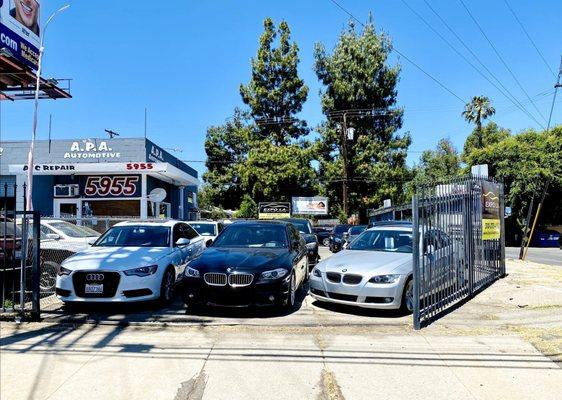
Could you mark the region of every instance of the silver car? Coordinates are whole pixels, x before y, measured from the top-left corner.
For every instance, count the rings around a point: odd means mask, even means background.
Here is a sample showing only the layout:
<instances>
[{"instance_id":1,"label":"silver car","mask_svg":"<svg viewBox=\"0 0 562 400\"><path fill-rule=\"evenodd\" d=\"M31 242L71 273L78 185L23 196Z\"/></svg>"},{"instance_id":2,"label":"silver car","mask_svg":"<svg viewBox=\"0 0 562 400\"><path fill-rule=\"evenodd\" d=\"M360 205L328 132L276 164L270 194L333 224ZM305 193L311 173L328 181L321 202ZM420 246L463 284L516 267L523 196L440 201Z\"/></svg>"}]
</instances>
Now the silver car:
<instances>
[{"instance_id":1,"label":"silver car","mask_svg":"<svg viewBox=\"0 0 562 400\"><path fill-rule=\"evenodd\" d=\"M398 222L370 228L362 233L344 250L318 264L313 270L310 276L310 293L313 298L321 302L328 302L377 309L401 309L412 312L413 308L413 229L411 224ZM462 248L458 243L454 246L453 241L445 232L437 229L425 232L424 241L420 240L420 254L432 260L435 267L431 279L438 280L445 274L450 273L448 262L452 253L456 253L452 259L461 260ZM462 279L464 266L459 263L456 275Z\"/></svg>"}]
</instances>

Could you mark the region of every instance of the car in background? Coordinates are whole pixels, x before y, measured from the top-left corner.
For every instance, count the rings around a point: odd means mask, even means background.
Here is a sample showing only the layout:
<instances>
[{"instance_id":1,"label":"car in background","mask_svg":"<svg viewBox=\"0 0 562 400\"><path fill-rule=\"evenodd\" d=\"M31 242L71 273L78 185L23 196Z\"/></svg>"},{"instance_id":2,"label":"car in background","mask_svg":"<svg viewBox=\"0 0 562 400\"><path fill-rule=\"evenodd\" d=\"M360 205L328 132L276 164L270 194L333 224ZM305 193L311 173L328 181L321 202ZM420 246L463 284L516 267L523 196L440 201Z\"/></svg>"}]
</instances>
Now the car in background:
<instances>
[{"instance_id":1,"label":"car in background","mask_svg":"<svg viewBox=\"0 0 562 400\"><path fill-rule=\"evenodd\" d=\"M200 235L205 237L208 240L214 241L220 232L224 229L224 225L220 222L212 221L189 221L188 224L197 231Z\"/></svg>"},{"instance_id":2,"label":"car in background","mask_svg":"<svg viewBox=\"0 0 562 400\"><path fill-rule=\"evenodd\" d=\"M15 223L13 219L0 216L0 268L12 268L11 264L17 260L21 260L22 234L20 227Z\"/></svg>"},{"instance_id":3,"label":"car in background","mask_svg":"<svg viewBox=\"0 0 562 400\"><path fill-rule=\"evenodd\" d=\"M43 295L51 293L54 293L57 273L61 263L69 257L77 253L90 247L93 242L100 236L100 233L88 227L77 225L64 220L52 219L41 219L39 232L41 261L40 268L40 289ZM31 240L33 233L33 222L28 222L28 238ZM18 219L17 223L20 230L22 221Z\"/></svg>"},{"instance_id":4,"label":"car in background","mask_svg":"<svg viewBox=\"0 0 562 400\"><path fill-rule=\"evenodd\" d=\"M343 235L352 225L346 224L340 224L335 226L334 227L330 235L329 240L330 238L329 247L330 251L334 253L339 252L342 248L344 242Z\"/></svg>"},{"instance_id":5,"label":"car in background","mask_svg":"<svg viewBox=\"0 0 562 400\"><path fill-rule=\"evenodd\" d=\"M532 240L531 245L537 247L559 247L560 245L561 234L557 231L549 229L544 230L538 230L533 236Z\"/></svg>"},{"instance_id":6,"label":"car in background","mask_svg":"<svg viewBox=\"0 0 562 400\"><path fill-rule=\"evenodd\" d=\"M183 273L187 263L202 253L205 248L205 238L201 236L190 226L184 222L171 220L163 222L126 222L118 223L101 235L91 247L68 258L62 263L57 274L56 287L56 296L64 302L132 302L159 299L164 303L171 301L177 277Z\"/></svg>"},{"instance_id":7,"label":"car in background","mask_svg":"<svg viewBox=\"0 0 562 400\"><path fill-rule=\"evenodd\" d=\"M282 220L292 223L299 231L305 240L307 249L308 257L309 268L314 267L318 262L320 258L319 253L319 244L317 238L312 229L312 224L308 219L300 218L289 218Z\"/></svg>"},{"instance_id":8,"label":"car in background","mask_svg":"<svg viewBox=\"0 0 562 400\"><path fill-rule=\"evenodd\" d=\"M368 228L366 225L356 225L348 229L348 231L343 234L344 243L343 246L344 250L358 235Z\"/></svg>"},{"instance_id":9,"label":"car in background","mask_svg":"<svg viewBox=\"0 0 562 400\"><path fill-rule=\"evenodd\" d=\"M308 263L306 242L294 225L284 221L263 221L251 220L237 222L230 225L221 232L212 245L197 258L189 262L182 277L181 288L183 299L189 310L201 305L234 306L238 307L255 305L262 306L279 306L292 310L296 303L296 294L298 290L308 278Z\"/></svg>"},{"instance_id":10,"label":"car in background","mask_svg":"<svg viewBox=\"0 0 562 400\"><path fill-rule=\"evenodd\" d=\"M332 228L328 227L313 227L313 230L316 236L319 243L320 244L326 247L328 247L330 243L330 236Z\"/></svg>"}]
</instances>

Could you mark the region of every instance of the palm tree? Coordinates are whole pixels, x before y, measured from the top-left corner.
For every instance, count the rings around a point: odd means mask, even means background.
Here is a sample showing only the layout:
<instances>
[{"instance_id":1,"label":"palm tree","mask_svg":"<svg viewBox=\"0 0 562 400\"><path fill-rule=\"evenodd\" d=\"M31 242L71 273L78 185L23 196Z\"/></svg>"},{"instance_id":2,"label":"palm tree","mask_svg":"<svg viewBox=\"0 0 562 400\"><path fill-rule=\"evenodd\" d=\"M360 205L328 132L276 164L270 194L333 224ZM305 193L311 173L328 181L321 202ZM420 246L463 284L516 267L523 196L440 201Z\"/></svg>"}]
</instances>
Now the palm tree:
<instances>
[{"instance_id":1,"label":"palm tree","mask_svg":"<svg viewBox=\"0 0 562 400\"><path fill-rule=\"evenodd\" d=\"M478 147L483 148L482 128L482 121L491 116L495 114L495 109L491 105L490 99L485 96L474 96L470 102L466 104L465 109L462 113L462 116L470 123L475 123L476 127L476 131L478 140Z\"/></svg>"}]
</instances>

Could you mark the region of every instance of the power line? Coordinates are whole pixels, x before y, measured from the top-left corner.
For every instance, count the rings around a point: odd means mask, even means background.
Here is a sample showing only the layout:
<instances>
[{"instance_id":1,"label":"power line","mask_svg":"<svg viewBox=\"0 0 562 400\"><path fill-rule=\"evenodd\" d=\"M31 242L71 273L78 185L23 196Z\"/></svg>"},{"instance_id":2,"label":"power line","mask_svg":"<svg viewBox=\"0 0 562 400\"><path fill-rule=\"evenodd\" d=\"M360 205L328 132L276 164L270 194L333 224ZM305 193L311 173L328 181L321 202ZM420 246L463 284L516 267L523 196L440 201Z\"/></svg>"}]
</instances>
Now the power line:
<instances>
[{"instance_id":1,"label":"power line","mask_svg":"<svg viewBox=\"0 0 562 400\"><path fill-rule=\"evenodd\" d=\"M467 102L464 100L454 92L436 78L426 71L403 53L401 52L393 45L392 49L399 55L424 74L436 83L442 88L448 92L455 97L464 104ZM358 23L365 28L365 24L358 19L349 11L342 6L334 0L329 0L347 14L354 20Z\"/></svg>"},{"instance_id":2,"label":"power line","mask_svg":"<svg viewBox=\"0 0 562 400\"><path fill-rule=\"evenodd\" d=\"M546 66L556 79L556 75L535 43L517 15L513 9L510 5L507 0L504 0L505 4L512 14L531 43L542 60Z\"/></svg>"},{"instance_id":3,"label":"power line","mask_svg":"<svg viewBox=\"0 0 562 400\"><path fill-rule=\"evenodd\" d=\"M459 1L486 40L492 48L497 56L508 71L519 87L530 101L533 106L539 115L545 122L547 121L534 102L530 98L527 92L521 84L509 66L505 61L497 49L487 35L472 13L466 5L463 0L459 0Z\"/></svg>"},{"instance_id":4,"label":"power line","mask_svg":"<svg viewBox=\"0 0 562 400\"><path fill-rule=\"evenodd\" d=\"M461 44L501 87L510 95L505 97L513 103L531 119L535 122L540 126L544 128L544 127L521 103L507 88L496 76L481 60L474 52L438 12L431 5L427 0L423 0L426 5L432 12L443 24L455 37Z\"/></svg>"}]
</instances>

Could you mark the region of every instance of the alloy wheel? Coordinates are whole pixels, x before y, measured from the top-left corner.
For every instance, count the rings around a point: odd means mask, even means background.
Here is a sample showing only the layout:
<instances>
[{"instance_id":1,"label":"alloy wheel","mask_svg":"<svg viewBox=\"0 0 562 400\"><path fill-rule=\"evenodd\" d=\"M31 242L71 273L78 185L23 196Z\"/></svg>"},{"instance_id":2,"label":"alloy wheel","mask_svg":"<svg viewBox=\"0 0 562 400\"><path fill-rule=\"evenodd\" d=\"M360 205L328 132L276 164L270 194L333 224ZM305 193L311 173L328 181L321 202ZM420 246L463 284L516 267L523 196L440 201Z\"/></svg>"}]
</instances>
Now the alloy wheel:
<instances>
[{"instance_id":1,"label":"alloy wheel","mask_svg":"<svg viewBox=\"0 0 562 400\"><path fill-rule=\"evenodd\" d=\"M327 246L325 247L329 246L330 243L329 238L324 238L322 242L323 246Z\"/></svg>"},{"instance_id":2,"label":"alloy wheel","mask_svg":"<svg viewBox=\"0 0 562 400\"><path fill-rule=\"evenodd\" d=\"M410 279L407 284L406 288L405 299L406 303L406 307L409 312L413 312L413 280Z\"/></svg>"},{"instance_id":3,"label":"alloy wheel","mask_svg":"<svg viewBox=\"0 0 562 400\"><path fill-rule=\"evenodd\" d=\"M172 297L173 285L173 277L172 273L169 269L164 276L162 291L163 290L164 292L163 299L167 301L170 301Z\"/></svg>"}]
</instances>

